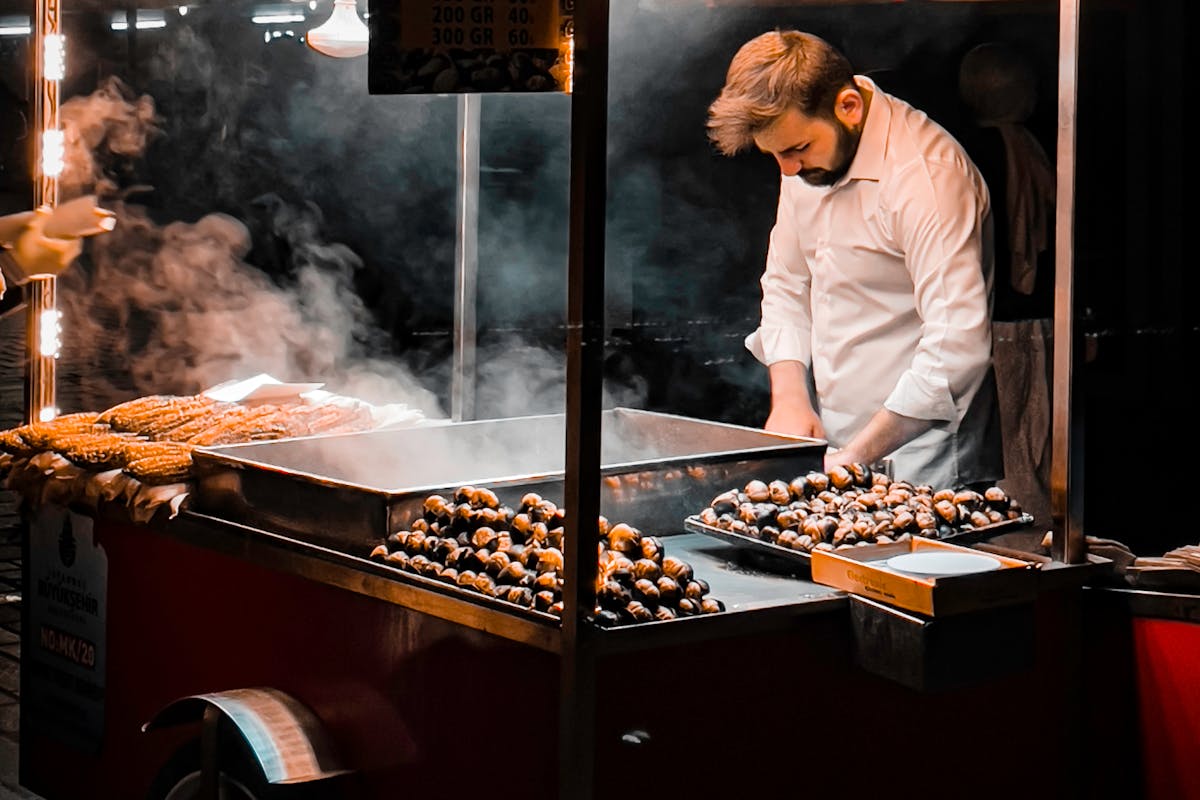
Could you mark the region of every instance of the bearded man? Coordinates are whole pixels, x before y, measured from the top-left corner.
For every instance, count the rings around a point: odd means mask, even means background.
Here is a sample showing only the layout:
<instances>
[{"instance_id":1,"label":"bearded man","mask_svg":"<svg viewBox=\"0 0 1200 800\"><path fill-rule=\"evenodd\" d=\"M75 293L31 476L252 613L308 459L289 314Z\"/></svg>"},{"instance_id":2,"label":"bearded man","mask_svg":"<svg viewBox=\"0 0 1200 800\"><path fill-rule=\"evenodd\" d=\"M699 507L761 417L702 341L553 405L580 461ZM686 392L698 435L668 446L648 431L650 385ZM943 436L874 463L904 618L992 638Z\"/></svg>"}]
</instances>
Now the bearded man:
<instances>
[{"instance_id":1,"label":"bearded man","mask_svg":"<svg viewBox=\"0 0 1200 800\"><path fill-rule=\"evenodd\" d=\"M766 430L828 440L826 468L849 463L873 464L890 458L893 477L940 488L990 485L1004 476L991 353L992 219L988 187L960 143L925 114L853 71L847 58L822 38L796 30L775 30L746 42L733 57L723 89L709 108L708 137L725 156L754 148L775 158L782 173L776 221L770 237L762 287L761 322L745 345L769 370L772 400Z\"/></svg>"}]
</instances>

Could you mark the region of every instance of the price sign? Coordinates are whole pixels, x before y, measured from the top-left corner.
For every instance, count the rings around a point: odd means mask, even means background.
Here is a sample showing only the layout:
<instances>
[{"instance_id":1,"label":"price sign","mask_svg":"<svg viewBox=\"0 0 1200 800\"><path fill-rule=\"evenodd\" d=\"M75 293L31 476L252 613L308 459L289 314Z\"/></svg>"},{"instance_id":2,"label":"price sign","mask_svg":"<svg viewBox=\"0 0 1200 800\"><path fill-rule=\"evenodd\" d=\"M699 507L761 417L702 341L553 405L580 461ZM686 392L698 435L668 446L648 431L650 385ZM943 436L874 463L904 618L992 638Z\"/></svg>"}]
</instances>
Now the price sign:
<instances>
[{"instance_id":1,"label":"price sign","mask_svg":"<svg viewBox=\"0 0 1200 800\"><path fill-rule=\"evenodd\" d=\"M371 39L369 53L369 89L372 94L407 93L523 92L564 91L569 87L570 60L569 39L574 0L370 0Z\"/></svg>"}]
</instances>

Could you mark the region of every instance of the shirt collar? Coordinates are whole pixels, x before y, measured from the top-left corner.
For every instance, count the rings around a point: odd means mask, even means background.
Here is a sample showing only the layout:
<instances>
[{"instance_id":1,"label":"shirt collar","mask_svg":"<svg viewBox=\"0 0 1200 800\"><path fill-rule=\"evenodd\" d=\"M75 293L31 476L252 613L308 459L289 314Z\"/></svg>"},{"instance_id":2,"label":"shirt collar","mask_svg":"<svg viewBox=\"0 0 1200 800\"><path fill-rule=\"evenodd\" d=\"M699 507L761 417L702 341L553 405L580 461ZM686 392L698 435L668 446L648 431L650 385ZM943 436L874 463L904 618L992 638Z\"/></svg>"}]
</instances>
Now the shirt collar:
<instances>
[{"instance_id":1,"label":"shirt collar","mask_svg":"<svg viewBox=\"0 0 1200 800\"><path fill-rule=\"evenodd\" d=\"M839 184L853 180L880 180L882 176L888 135L892 113L890 100L871 79L860 75L855 75L856 82L861 88L871 91L872 97L863 131L856 154L845 177Z\"/></svg>"}]
</instances>

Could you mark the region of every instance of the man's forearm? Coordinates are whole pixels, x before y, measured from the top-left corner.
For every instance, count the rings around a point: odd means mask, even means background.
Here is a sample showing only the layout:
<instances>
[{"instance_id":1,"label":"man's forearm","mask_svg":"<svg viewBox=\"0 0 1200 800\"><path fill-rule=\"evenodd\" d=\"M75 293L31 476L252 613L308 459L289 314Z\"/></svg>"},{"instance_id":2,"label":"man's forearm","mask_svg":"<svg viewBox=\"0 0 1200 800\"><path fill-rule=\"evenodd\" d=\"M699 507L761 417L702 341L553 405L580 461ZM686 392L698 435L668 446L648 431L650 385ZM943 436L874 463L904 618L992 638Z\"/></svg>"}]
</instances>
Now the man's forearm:
<instances>
[{"instance_id":1,"label":"man's forearm","mask_svg":"<svg viewBox=\"0 0 1200 800\"><path fill-rule=\"evenodd\" d=\"M799 407L811 412L813 408L808 388L808 374L805 365L798 361L778 361L768 367L770 380L772 409L787 406Z\"/></svg>"},{"instance_id":2,"label":"man's forearm","mask_svg":"<svg viewBox=\"0 0 1200 800\"><path fill-rule=\"evenodd\" d=\"M861 431L856 434L847 445L829 456L826 461L827 466L856 462L865 464L876 463L897 449L933 427L934 421L903 416L886 409L880 409L871 418Z\"/></svg>"}]
</instances>

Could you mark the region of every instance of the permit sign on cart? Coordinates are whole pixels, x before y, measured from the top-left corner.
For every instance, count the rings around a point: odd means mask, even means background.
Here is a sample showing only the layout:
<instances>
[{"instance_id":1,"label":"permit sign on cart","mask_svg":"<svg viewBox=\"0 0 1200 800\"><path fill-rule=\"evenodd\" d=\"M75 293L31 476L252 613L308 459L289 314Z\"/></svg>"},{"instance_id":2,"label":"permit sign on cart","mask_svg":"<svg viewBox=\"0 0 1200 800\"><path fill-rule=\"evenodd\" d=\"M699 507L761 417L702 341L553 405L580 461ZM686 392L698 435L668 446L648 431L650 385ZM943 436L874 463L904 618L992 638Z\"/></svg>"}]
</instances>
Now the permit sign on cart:
<instances>
[{"instance_id":1,"label":"permit sign on cart","mask_svg":"<svg viewBox=\"0 0 1200 800\"><path fill-rule=\"evenodd\" d=\"M570 90L570 44L575 0L369 0L370 40L368 55L368 87L371 94L559 92Z\"/></svg>"},{"instance_id":2,"label":"permit sign on cart","mask_svg":"<svg viewBox=\"0 0 1200 800\"><path fill-rule=\"evenodd\" d=\"M39 510L30 523L29 539L27 616L23 630L22 667L22 696L23 718L41 733L90 753L100 749L104 727L108 558L103 549L94 542L92 518L49 505Z\"/></svg>"}]
</instances>

